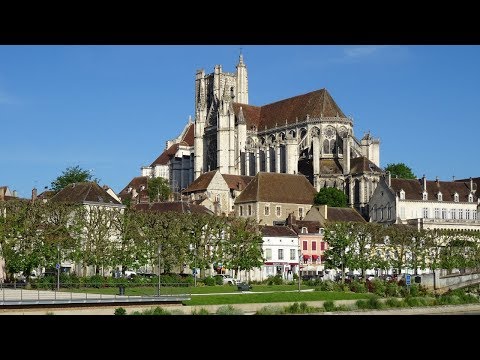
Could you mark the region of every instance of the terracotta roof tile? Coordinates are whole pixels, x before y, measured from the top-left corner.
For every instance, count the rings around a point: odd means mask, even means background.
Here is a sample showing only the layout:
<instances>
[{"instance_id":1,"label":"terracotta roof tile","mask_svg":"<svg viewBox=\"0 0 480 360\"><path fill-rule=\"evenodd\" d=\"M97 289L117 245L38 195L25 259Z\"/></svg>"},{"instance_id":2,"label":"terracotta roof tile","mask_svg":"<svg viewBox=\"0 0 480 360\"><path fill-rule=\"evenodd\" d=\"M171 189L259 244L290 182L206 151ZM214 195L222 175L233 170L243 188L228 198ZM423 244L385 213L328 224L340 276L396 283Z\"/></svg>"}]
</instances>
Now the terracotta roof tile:
<instances>
[{"instance_id":1,"label":"terracotta roof tile","mask_svg":"<svg viewBox=\"0 0 480 360\"><path fill-rule=\"evenodd\" d=\"M315 189L305 176L301 175L297 175L280 173L275 173L259 172L235 200L235 203L256 202L258 201L267 202L290 203L295 204L312 204L316 191Z\"/></svg>"},{"instance_id":2,"label":"terracotta roof tile","mask_svg":"<svg viewBox=\"0 0 480 360\"><path fill-rule=\"evenodd\" d=\"M236 175L226 174L222 174L223 177L230 189L235 190L241 190L245 189L248 184L252 181L254 177L252 176Z\"/></svg>"},{"instance_id":3,"label":"terracotta roof tile","mask_svg":"<svg viewBox=\"0 0 480 360\"><path fill-rule=\"evenodd\" d=\"M162 213L165 212L190 213L194 213L212 215L215 214L204 206L193 204L186 202L158 202L160 203L140 204L136 204L133 209L147 211L153 211Z\"/></svg>"},{"instance_id":4,"label":"terracotta roof tile","mask_svg":"<svg viewBox=\"0 0 480 360\"><path fill-rule=\"evenodd\" d=\"M327 221L332 222L367 222L356 209L350 208L328 207L327 212Z\"/></svg>"},{"instance_id":5,"label":"terracotta roof tile","mask_svg":"<svg viewBox=\"0 0 480 360\"><path fill-rule=\"evenodd\" d=\"M369 173L373 171L373 172L382 173L383 171L371 161L369 160L365 157L361 156L362 157L353 158L351 159L350 164L351 174L365 173Z\"/></svg>"},{"instance_id":6,"label":"terracotta roof tile","mask_svg":"<svg viewBox=\"0 0 480 360\"><path fill-rule=\"evenodd\" d=\"M290 123L294 123L297 119L300 121L305 119L308 114L311 118L330 117L334 117L338 116L344 118L346 117L326 89L322 89L311 92L286 99L259 107L249 105L234 103L233 105L236 116L238 117L239 108L241 107L249 129L253 126L256 126L258 130L263 130L266 128L274 128L277 124L284 124L286 119Z\"/></svg>"},{"instance_id":7,"label":"terracotta roof tile","mask_svg":"<svg viewBox=\"0 0 480 360\"><path fill-rule=\"evenodd\" d=\"M192 123L189 127L182 139L182 142L189 146L194 146L194 123Z\"/></svg>"},{"instance_id":8,"label":"terracotta roof tile","mask_svg":"<svg viewBox=\"0 0 480 360\"><path fill-rule=\"evenodd\" d=\"M211 171L202 174L189 185L183 192L184 193L191 193L206 190L216 172L217 171Z\"/></svg>"},{"instance_id":9,"label":"terracotta roof tile","mask_svg":"<svg viewBox=\"0 0 480 360\"><path fill-rule=\"evenodd\" d=\"M170 146L169 148L162 152L162 154L149 166L153 167L157 165L167 165L169 160L171 159L171 157L175 155L179 148L180 144L177 143Z\"/></svg>"},{"instance_id":10,"label":"terracotta roof tile","mask_svg":"<svg viewBox=\"0 0 480 360\"><path fill-rule=\"evenodd\" d=\"M262 236L275 237L297 237L297 233L290 228L285 226L262 226L261 229Z\"/></svg>"},{"instance_id":11,"label":"terracotta roof tile","mask_svg":"<svg viewBox=\"0 0 480 360\"><path fill-rule=\"evenodd\" d=\"M467 202L470 191L470 185L469 181L435 181L427 180L426 183L429 200L436 200L438 192L441 192L443 201L454 201L454 194L458 193L460 202ZM423 188L423 179L405 179L391 178L391 187L396 194L400 192L403 188L405 192L405 199L410 200L422 200ZM478 195L477 193L472 199L477 202Z\"/></svg>"},{"instance_id":12,"label":"terracotta roof tile","mask_svg":"<svg viewBox=\"0 0 480 360\"><path fill-rule=\"evenodd\" d=\"M118 205L121 204L109 194L100 186L94 182L81 182L79 183L70 184L61 190L51 198L51 202L62 202L77 203L92 202L104 204L114 204Z\"/></svg>"}]
</instances>

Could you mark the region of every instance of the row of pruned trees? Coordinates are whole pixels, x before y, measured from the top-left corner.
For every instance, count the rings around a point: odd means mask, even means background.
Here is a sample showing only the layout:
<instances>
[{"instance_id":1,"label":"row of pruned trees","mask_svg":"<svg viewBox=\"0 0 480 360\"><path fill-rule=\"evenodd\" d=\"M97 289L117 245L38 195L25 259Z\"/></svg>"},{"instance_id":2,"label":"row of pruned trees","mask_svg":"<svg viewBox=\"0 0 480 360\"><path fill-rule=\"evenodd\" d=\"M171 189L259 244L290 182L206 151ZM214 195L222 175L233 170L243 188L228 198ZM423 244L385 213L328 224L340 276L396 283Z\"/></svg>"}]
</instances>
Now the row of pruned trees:
<instances>
[{"instance_id":1,"label":"row of pruned trees","mask_svg":"<svg viewBox=\"0 0 480 360\"><path fill-rule=\"evenodd\" d=\"M250 270L263 264L261 245L262 239L255 222L245 219L218 217L213 215L188 213L182 214L170 212L162 213L110 207L88 206L49 202L9 201L0 203L0 257L4 257L6 270L10 277L19 272L30 274L32 270L40 267L54 268L56 263L66 261L81 265L82 275L86 275L87 267L93 267L96 273L106 275L110 269L118 267L124 269L137 269L143 266L154 266L159 264L164 272L180 271L186 266L207 269L216 262L222 262L224 267L237 270Z\"/></svg>"},{"instance_id":2,"label":"row of pruned trees","mask_svg":"<svg viewBox=\"0 0 480 360\"><path fill-rule=\"evenodd\" d=\"M341 270L343 277L346 269L350 271L358 270L363 275L367 269L381 269L386 271L393 269L400 273L405 269L412 269L416 274L418 270L432 269L430 270L443 269L447 270L468 268L477 270L480 266L480 233L475 231L455 230L419 230L413 227L399 224L386 227L375 223L340 222L327 224L325 228L325 240L329 246L325 253L325 268Z\"/></svg>"}]
</instances>

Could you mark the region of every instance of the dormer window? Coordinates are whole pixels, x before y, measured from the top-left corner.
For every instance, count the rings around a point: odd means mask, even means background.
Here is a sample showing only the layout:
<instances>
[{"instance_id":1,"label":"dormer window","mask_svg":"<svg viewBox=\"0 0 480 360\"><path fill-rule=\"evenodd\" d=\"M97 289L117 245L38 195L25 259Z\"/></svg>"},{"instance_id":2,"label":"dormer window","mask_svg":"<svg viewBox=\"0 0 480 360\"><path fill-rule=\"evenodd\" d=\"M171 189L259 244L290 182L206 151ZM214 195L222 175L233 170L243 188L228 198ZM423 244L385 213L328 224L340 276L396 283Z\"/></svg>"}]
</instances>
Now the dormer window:
<instances>
[{"instance_id":1,"label":"dormer window","mask_svg":"<svg viewBox=\"0 0 480 360\"><path fill-rule=\"evenodd\" d=\"M469 194L468 198L468 202L473 202L473 195L471 194Z\"/></svg>"},{"instance_id":2,"label":"dormer window","mask_svg":"<svg viewBox=\"0 0 480 360\"><path fill-rule=\"evenodd\" d=\"M439 201L443 201L443 196L441 192L440 191L437 195L438 202Z\"/></svg>"},{"instance_id":3,"label":"dormer window","mask_svg":"<svg viewBox=\"0 0 480 360\"><path fill-rule=\"evenodd\" d=\"M301 232L303 234L307 234L308 232L308 231L307 227L302 227Z\"/></svg>"},{"instance_id":4,"label":"dormer window","mask_svg":"<svg viewBox=\"0 0 480 360\"><path fill-rule=\"evenodd\" d=\"M454 202L459 202L459 197L458 193L454 193Z\"/></svg>"},{"instance_id":5,"label":"dormer window","mask_svg":"<svg viewBox=\"0 0 480 360\"><path fill-rule=\"evenodd\" d=\"M130 185L127 190L127 193L130 193L132 191L132 187Z\"/></svg>"},{"instance_id":6,"label":"dormer window","mask_svg":"<svg viewBox=\"0 0 480 360\"><path fill-rule=\"evenodd\" d=\"M428 194L425 190L422 195L422 199L424 200L428 200Z\"/></svg>"},{"instance_id":7,"label":"dormer window","mask_svg":"<svg viewBox=\"0 0 480 360\"><path fill-rule=\"evenodd\" d=\"M324 228L319 228L319 233L320 235L324 235Z\"/></svg>"},{"instance_id":8,"label":"dormer window","mask_svg":"<svg viewBox=\"0 0 480 360\"><path fill-rule=\"evenodd\" d=\"M405 191L402 189L400 192L400 200L405 200Z\"/></svg>"}]
</instances>

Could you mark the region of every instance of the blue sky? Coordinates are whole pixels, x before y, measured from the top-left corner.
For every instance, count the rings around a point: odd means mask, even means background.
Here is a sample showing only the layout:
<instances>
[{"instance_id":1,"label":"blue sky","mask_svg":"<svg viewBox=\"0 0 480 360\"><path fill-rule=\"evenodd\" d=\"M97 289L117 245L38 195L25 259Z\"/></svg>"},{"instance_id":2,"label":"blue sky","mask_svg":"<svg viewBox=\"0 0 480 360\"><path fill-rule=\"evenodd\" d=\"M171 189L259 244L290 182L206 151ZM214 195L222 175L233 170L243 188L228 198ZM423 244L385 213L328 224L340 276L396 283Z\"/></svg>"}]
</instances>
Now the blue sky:
<instances>
[{"instance_id":1,"label":"blue sky","mask_svg":"<svg viewBox=\"0 0 480 360\"><path fill-rule=\"evenodd\" d=\"M149 165L164 149L166 140L177 137L188 120L189 115L194 116L194 79L196 70L203 68L209 74L216 64L221 64L224 71L234 72L241 47L249 75L249 102L253 105L262 105L323 88L327 89L345 114L354 118L354 134L360 139L367 130L380 141L380 166L404 161L419 178L424 174L430 179L447 180L480 176L478 165L478 135L480 127L480 46L386 45L291 45L150 45L112 46L54 45L1 45L0 50L0 186L5 185L23 197L29 197L34 186L41 191L68 167L78 165L82 168L91 170L94 176L118 192L135 176L140 176L141 166Z\"/></svg>"}]
</instances>

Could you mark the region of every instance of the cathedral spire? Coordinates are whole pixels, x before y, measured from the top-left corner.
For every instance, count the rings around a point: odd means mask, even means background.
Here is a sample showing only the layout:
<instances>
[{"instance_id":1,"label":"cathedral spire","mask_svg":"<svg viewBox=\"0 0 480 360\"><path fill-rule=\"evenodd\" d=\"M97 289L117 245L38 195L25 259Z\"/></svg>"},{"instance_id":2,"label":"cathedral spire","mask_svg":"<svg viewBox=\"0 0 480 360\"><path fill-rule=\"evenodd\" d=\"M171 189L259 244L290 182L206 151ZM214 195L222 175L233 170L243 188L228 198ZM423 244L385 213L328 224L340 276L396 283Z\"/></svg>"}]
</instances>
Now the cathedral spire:
<instances>
[{"instance_id":1,"label":"cathedral spire","mask_svg":"<svg viewBox=\"0 0 480 360\"><path fill-rule=\"evenodd\" d=\"M246 122L244 116L242 107L240 106L239 112L238 115L238 124L246 124Z\"/></svg>"},{"instance_id":2,"label":"cathedral spire","mask_svg":"<svg viewBox=\"0 0 480 360\"><path fill-rule=\"evenodd\" d=\"M244 62L242 52L240 52L239 61L236 67L236 91L237 93L235 97L236 99L235 101L239 103L248 104L248 81L247 68Z\"/></svg>"}]
</instances>

